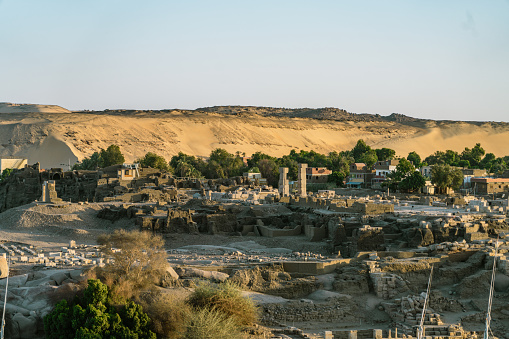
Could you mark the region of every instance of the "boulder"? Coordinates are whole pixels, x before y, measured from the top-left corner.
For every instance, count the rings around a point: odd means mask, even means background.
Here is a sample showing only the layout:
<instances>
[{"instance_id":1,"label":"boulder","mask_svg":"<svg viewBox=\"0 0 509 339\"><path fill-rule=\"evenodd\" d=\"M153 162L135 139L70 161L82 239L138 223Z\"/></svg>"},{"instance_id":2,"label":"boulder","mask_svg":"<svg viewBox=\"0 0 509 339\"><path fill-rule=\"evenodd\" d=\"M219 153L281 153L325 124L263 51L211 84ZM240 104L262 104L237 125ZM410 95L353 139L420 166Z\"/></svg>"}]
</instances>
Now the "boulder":
<instances>
[{"instance_id":1,"label":"boulder","mask_svg":"<svg viewBox=\"0 0 509 339\"><path fill-rule=\"evenodd\" d=\"M195 268L189 267L184 268L180 267L175 269L175 271L180 277L185 278L199 278L222 282L229 278L229 275L225 273L214 271L206 271Z\"/></svg>"},{"instance_id":2,"label":"boulder","mask_svg":"<svg viewBox=\"0 0 509 339\"><path fill-rule=\"evenodd\" d=\"M180 279L179 278L179 276L175 271L171 265L168 265L166 268L166 274L172 278L176 280Z\"/></svg>"},{"instance_id":3,"label":"boulder","mask_svg":"<svg viewBox=\"0 0 509 339\"><path fill-rule=\"evenodd\" d=\"M497 273L495 277L494 286L495 291L498 292L505 292L508 290L509 286L509 277L506 275L501 273Z\"/></svg>"}]
</instances>

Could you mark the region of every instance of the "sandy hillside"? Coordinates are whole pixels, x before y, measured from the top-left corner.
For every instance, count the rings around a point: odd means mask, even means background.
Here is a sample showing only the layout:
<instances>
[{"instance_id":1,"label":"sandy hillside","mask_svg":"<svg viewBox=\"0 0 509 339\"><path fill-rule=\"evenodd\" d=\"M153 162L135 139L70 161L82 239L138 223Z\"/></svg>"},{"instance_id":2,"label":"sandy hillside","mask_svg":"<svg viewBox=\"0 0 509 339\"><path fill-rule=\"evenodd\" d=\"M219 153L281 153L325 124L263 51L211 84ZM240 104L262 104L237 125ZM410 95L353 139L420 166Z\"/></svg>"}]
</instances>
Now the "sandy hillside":
<instances>
[{"instance_id":1,"label":"sandy hillside","mask_svg":"<svg viewBox=\"0 0 509 339\"><path fill-rule=\"evenodd\" d=\"M509 155L506 145L509 141L509 123L460 122L421 120L404 117L384 117L368 115L356 115L335 109L311 110L271 110L267 108L253 108L240 112L209 108L192 111L171 110L165 111L128 111L74 112L70 115L59 112L18 112L14 110L0 115L0 156L23 156L29 158L29 163L40 162L43 168L58 167L74 162L112 144L118 144L129 162L151 150L162 155L168 160L179 151L198 156L206 156L215 148L223 148L233 153L240 151L248 155L260 151L277 156L288 154L290 150L314 150L323 153L351 149L360 137L373 147L389 147L395 149L398 155L406 156L410 151L417 151L423 158L437 150L453 149L460 152L465 146L472 147L479 141L487 152L493 152L498 156Z\"/></svg>"},{"instance_id":2,"label":"sandy hillside","mask_svg":"<svg viewBox=\"0 0 509 339\"><path fill-rule=\"evenodd\" d=\"M47 105L25 104L1 103L0 104L0 113L31 113L35 112L46 113L71 113L70 111L62 107L55 105Z\"/></svg>"}]
</instances>

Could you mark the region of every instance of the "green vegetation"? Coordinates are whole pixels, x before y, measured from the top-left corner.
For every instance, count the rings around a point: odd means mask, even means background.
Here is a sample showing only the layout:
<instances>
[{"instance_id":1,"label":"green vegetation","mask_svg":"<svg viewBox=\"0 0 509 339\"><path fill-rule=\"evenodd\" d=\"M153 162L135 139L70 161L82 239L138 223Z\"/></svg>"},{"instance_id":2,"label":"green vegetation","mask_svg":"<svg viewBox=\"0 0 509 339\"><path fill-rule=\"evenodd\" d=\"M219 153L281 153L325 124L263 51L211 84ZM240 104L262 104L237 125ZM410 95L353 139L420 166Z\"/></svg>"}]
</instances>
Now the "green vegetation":
<instances>
[{"instance_id":1,"label":"green vegetation","mask_svg":"<svg viewBox=\"0 0 509 339\"><path fill-rule=\"evenodd\" d=\"M144 157L137 160L143 167L148 166L173 173L179 177L204 178L226 178L241 176L245 172L261 173L263 177L267 179L268 184L277 187L280 167L285 167L289 168L288 180L297 180L299 163L306 163L310 167L326 167L334 173L329 177L329 182L341 186L349 174L350 165L355 162L361 162L370 167L379 161L398 159L405 165L409 164L416 168L423 166L446 165L457 167L486 169L488 173L499 175L509 168L509 156L503 157L497 157L492 153L486 153L478 142L472 149L467 147L460 153L451 150L437 151L424 159L415 151L409 153L406 158L398 158L394 150L387 148L373 149L361 138L352 149L338 152L334 151L327 154L321 154L314 151L299 151L293 150L288 154L277 158L261 152L255 152L245 163L240 151L233 154L221 148L214 149L206 160L180 152L171 158L169 163L161 156L151 152L147 153ZM123 163L124 158L118 146L112 144L108 149L96 152L72 168L77 169L86 169L90 170L115 164ZM400 189L411 191L417 190L423 179L414 173L411 178L406 179L412 171L401 169L389 182L395 189L402 182Z\"/></svg>"},{"instance_id":2,"label":"green vegetation","mask_svg":"<svg viewBox=\"0 0 509 339\"><path fill-rule=\"evenodd\" d=\"M136 160L136 162L140 164L143 167L149 167L173 173L173 168L170 167L168 162L163 157L151 152L148 152L144 157Z\"/></svg>"},{"instance_id":3,"label":"green vegetation","mask_svg":"<svg viewBox=\"0 0 509 339\"><path fill-rule=\"evenodd\" d=\"M131 301L126 300L120 303L113 303L111 298L110 289L98 280L90 279L88 285L81 297L75 297L74 302L68 303L65 299L59 302L51 313L44 317L44 327L47 339L90 338L98 338L119 339L123 338L156 339L156 334L149 330L150 319L143 311L141 306Z\"/></svg>"},{"instance_id":4,"label":"green vegetation","mask_svg":"<svg viewBox=\"0 0 509 339\"><path fill-rule=\"evenodd\" d=\"M4 181L8 177L12 174L13 170L14 169L7 168L3 170L0 176L0 182Z\"/></svg>"},{"instance_id":5,"label":"green vegetation","mask_svg":"<svg viewBox=\"0 0 509 339\"><path fill-rule=\"evenodd\" d=\"M103 149L99 152L95 152L88 158L84 158L82 162L74 165L72 169L75 170L95 170L98 168L102 168L118 164L121 164L125 162L125 158L121 152L119 146L113 144L109 146L106 150Z\"/></svg>"},{"instance_id":6,"label":"green vegetation","mask_svg":"<svg viewBox=\"0 0 509 339\"><path fill-rule=\"evenodd\" d=\"M431 168L431 182L438 187L441 193L445 193L447 188L458 189L463 182L463 175L460 169L452 167L448 165L436 165Z\"/></svg>"}]
</instances>

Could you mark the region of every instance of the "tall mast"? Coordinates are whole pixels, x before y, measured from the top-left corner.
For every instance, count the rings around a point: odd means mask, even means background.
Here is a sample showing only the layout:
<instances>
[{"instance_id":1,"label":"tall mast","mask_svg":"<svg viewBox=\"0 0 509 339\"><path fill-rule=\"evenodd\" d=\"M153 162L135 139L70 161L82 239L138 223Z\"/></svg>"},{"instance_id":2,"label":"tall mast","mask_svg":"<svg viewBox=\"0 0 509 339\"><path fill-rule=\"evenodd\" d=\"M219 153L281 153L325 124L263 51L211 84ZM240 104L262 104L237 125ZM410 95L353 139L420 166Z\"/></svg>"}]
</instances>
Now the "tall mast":
<instances>
[{"instance_id":1,"label":"tall mast","mask_svg":"<svg viewBox=\"0 0 509 339\"><path fill-rule=\"evenodd\" d=\"M424 336L424 323L426 307L428 302L430 291L434 266L432 264L428 283L426 295L422 311L420 324L417 333L417 338L420 339Z\"/></svg>"},{"instance_id":2,"label":"tall mast","mask_svg":"<svg viewBox=\"0 0 509 339\"><path fill-rule=\"evenodd\" d=\"M495 249L495 254L493 263L491 279L490 288L489 299L486 317L485 322L485 329L483 338L488 339L489 337L490 326L491 318L491 311L494 288L494 284L496 271L496 265L498 250L498 237L497 239Z\"/></svg>"}]
</instances>

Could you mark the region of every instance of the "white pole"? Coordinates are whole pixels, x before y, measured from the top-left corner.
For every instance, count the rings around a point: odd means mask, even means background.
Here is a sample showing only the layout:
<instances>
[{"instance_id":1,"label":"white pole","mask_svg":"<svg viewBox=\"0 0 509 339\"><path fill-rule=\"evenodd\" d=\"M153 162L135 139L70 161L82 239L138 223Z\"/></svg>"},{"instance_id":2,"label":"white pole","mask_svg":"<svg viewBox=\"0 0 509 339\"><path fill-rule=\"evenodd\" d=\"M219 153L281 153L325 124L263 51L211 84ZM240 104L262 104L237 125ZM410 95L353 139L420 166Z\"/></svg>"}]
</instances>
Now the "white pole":
<instances>
[{"instance_id":1,"label":"white pole","mask_svg":"<svg viewBox=\"0 0 509 339\"><path fill-rule=\"evenodd\" d=\"M422 311L420 324L417 333L417 338L420 339L424 336L424 322L426 306L429 298L431 284L433 271L434 266L432 264L431 269L428 283L426 295Z\"/></svg>"},{"instance_id":2,"label":"white pole","mask_svg":"<svg viewBox=\"0 0 509 339\"><path fill-rule=\"evenodd\" d=\"M9 274L7 274L6 281L5 293L4 300L3 310L1 328L0 335L0 339L4 339L5 331L4 333L5 325L5 319L6 305L8 288ZM7 266L9 269L9 260L7 260Z\"/></svg>"},{"instance_id":3,"label":"white pole","mask_svg":"<svg viewBox=\"0 0 509 339\"><path fill-rule=\"evenodd\" d=\"M491 311L493 295L494 287L494 283L496 271L496 263L498 251L498 237L496 243L494 260L492 269L492 273L490 287L489 299L486 317L485 322L485 330L483 338L488 339L489 337L489 333L491 318Z\"/></svg>"}]
</instances>

